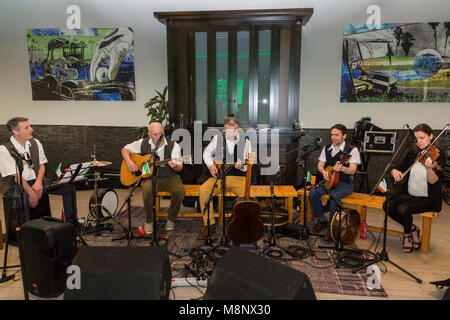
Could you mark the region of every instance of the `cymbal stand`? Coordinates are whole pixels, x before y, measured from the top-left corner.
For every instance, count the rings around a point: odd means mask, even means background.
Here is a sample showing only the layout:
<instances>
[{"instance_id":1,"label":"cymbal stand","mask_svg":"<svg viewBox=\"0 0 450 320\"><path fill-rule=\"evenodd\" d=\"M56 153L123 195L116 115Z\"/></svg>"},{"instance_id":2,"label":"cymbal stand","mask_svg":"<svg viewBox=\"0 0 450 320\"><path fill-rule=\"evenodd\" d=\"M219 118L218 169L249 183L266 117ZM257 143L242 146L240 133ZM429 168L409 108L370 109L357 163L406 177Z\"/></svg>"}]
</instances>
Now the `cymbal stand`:
<instances>
[{"instance_id":1,"label":"cymbal stand","mask_svg":"<svg viewBox=\"0 0 450 320\"><path fill-rule=\"evenodd\" d=\"M110 218L104 219L100 219L100 215L101 205L99 202L99 195L98 190L99 188L98 181L100 181L101 173L97 169L97 167L94 167L94 186L95 202L93 206L91 207L85 223L81 232L82 234L87 230L85 230L88 225L95 221L95 233L97 236L100 235L102 231L107 230L111 232L113 228L111 223L101 224L102 220L106 220ZM91 157L95 163L96 161L96 147L94 143L93 148L93 153Z\"/></svg>"}]
</instances>

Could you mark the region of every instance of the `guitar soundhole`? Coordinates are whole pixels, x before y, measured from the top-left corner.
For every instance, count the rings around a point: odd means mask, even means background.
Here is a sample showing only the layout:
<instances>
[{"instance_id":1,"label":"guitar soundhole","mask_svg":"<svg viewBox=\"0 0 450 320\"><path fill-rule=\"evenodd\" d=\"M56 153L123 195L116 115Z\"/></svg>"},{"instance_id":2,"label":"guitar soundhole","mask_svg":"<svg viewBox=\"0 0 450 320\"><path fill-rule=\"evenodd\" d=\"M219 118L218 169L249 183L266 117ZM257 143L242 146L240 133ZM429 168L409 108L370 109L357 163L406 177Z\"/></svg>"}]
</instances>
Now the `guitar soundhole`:
<instances>
[{"instance_id":1,"label":"guitar soundhole","mask_svg":"<svg viewBox=\"0 0 450 320\"><path fill-rule=\"evenodd\" d=\"M141 171L137 171L132 174L137 177L138 177L142 175L142 172Z\"/></svg>"}]
</instances>

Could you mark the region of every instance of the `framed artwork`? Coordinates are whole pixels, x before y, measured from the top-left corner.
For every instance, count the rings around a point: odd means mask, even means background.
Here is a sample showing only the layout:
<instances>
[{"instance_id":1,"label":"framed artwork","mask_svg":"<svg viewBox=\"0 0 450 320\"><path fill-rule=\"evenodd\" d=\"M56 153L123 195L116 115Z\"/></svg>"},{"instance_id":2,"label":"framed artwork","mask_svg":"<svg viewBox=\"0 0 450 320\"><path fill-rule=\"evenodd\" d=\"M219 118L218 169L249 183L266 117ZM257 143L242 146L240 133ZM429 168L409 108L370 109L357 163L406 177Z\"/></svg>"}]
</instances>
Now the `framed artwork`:
<instances>
[{"instance_id":1,"label":"framed artwork","mask_svg":"<svg viewBox=\"0 0 450 320\"><path fill-rule=\"evenodd\" d=\"M450 22L434 22L428 23L390 24L374 25L345 25L342 48L341 97L341 102L450 102Z\"/></svg>"},{"instance_id":2,"label":"framed artwork","mask_svg":"<svg viewBox=\"0 0 450 320\"><path fill-rule=\"evenodd\" d=\"M132 28L94 28L67 30L55 28L49 29L34 28L36 29L27 29L27 42L32 93L33 100L82 100L135 101L134 34Z\"/></svg>"}]
</instances>

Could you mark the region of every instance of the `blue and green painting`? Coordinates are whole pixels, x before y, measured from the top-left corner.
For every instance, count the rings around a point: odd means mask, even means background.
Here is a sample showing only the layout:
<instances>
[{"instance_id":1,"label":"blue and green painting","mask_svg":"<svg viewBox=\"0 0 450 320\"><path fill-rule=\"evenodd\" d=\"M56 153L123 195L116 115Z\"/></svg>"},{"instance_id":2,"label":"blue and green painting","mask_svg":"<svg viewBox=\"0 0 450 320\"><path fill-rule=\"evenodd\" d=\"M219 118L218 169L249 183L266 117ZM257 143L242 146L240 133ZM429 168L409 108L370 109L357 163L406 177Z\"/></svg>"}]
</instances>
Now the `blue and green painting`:
<instances>
[{"instance_id":1,"label":"blue and green painting","mask_svg":"<svg viewBox=\"0 0 450 320\"><path fill-rule=\"evenodd\" d=\"M344 25L341 83L341 102L450 102L450 22L433 22L427 23L391 24L373 25Z\"/></svg>"},{"instance_id":2,"label":"blue and green painting","mask_svg":"<svg viewBox=\"0 0 450 320\"><path fill-rule=\"evenodd\" d=\"M135 101L134 35L132 28L91 28L70 30L55 28L35 28L27 30L27 45L28 49L32 94L33 100L65 100L70 101L83 100L98 101L102 100L115 101Z\"/></svg>"}]
</instances>

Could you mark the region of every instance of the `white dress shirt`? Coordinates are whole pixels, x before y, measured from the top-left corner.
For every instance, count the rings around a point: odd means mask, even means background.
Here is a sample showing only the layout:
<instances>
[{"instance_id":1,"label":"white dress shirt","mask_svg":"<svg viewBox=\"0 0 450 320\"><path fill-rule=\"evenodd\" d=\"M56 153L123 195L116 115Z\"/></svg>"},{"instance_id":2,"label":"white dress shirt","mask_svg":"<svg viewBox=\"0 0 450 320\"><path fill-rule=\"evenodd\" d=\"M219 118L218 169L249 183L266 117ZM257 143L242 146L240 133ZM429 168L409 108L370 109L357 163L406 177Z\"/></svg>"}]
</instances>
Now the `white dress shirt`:
<instances>
[{"instance_id":1,"label":"white dress shirt","mask_svg":"<svg viewBox=\"0 0 450 320\"><path fill-rule=\"evenodd\" d=\"M0 148L0 172L3 177L16 174L16 163L9 152L5 146L1 145ZM10 140L20 155L23 155L26 151L31 158L30 148L31 146L30 140L25 143L25 148L11 135ZM36 179L36 175L34 170L24 161L24 167L23 171L22 176L27 181ZM48 162L44 152L43 147L39 140L35 139L38 147L39 157L39 164L33 164L33 166L39 166Z\"/></svg>"},{"instance_id":2,"label":"white dress shirt","mask_svg":"<svg viewBox=\"0 0 450 320\"><path fill-rule=\"evenodd\" d=\"M358 149L355 147L350 151L351 159L347 162L350 163L356 163L357 165L361 164L361 162L359 153ZM337 148L332 144L329 148L328 150L331 150L331 154L333 158L339 151L345 152L344 151L346 143L345 140L339 148ZM319 161L326 162L325 147L327 146L324 146L321 153L319 157Z\"/></svg>"},{"instance_id":3,"label":"white dress shirt","mask_svg":"<svg viewBox=\"0 0 450 320\"><path fill-rule=\"evenodd\" d=\"M141 152L141 146L144 139L141 139L126 145L124 148L128 150L129 152L134 153L140 154ZM182 157L181 156L181 149L177 142L173 142L173 148L171 154L171 159L173 160L177 160ZM158 154L160 160L165 160L164 157L164 148L167 144L168 145L166 140L164 137L164 143L160 145L159 149L157 151L157 156ZM153 142L152 139L148 139L149 143L152 149L156 148Z\"/></svg>"},{"instance_id":4,"label":"white dress shirt","mask_svg":"<svg viewBox=\"0 0 450 320\"><path fill-rule=\"evenodd\" d=\"M207 167L210 168L214 163L214 159L217 147L218 136L216 134L212 139L208 145L205 149L203 153L203 159ZM238 144L240 140L239 133L238 133L235 139L225 139L228 153L233 154L234 152L234 147ZM245 143L243 154L236 157L244 164L244 160L248 158L248 154L251 153L251 142L247 139ZM245 164L241 171L246 172L247 168Z\"/></svg>"}]
</instances>

